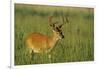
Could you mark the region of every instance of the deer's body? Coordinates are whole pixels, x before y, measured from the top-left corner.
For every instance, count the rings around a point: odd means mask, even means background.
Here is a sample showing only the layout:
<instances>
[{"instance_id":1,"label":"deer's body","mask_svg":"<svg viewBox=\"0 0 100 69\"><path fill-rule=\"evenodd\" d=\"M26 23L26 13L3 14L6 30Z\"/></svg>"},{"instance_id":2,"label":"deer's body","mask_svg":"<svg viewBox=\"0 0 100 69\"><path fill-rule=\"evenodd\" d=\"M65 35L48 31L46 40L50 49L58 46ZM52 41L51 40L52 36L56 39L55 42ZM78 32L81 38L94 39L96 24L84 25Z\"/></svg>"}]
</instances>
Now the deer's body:
<instances>
[{"instance_id":1,"label":"deer's body","mask_svg":"<svg viewBox=\"0 0 100 69\"><path fill-rule=\"evenodd\" d=\"M27 43L26 47L27 46L31 55L32 52L37 53L46 53L50 52L57 42L58 40L64 38L64 36L61 29L62 25L64 25L64 23L63 24L59 25L58 26L56 21L56 23L52 23L51 19L52 21L52 17L50 17L49 20L50 23L49 24L52 29L53 32L51 36L47 36L39 33L32 33L28 35L26 39L26 45ZM64 21L64 20L63 18L63 23Z\"/></svg>"},{"instance_id":2,"label":"deer's body","mask_svg":"<svg viewBox=\"0 0 100 69\"><path fill-rule=\"evenodd\" d=\"M59 39L59 37L57 37L57 34L53 32L53 35L52 36L48 36L38 33L32 33L28 36L26 40L28 48L32 51L34 51L36 53L48 52L54 47L56 43Z\"/></svg>"}]
</instances>

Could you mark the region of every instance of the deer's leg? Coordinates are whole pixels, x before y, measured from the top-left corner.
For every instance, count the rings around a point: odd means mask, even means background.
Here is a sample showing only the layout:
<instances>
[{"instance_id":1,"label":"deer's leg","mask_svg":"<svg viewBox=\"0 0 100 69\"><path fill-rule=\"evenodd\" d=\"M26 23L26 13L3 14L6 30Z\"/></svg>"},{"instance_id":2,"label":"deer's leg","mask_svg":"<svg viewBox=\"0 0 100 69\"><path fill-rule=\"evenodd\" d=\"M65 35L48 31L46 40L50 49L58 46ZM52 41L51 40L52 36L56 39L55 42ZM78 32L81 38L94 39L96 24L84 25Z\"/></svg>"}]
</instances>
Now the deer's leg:
<instances>
[{"instance_id":1,"label":"deer's leg","mask_svg":"<svg viewBox=\"0 0 100 69\"><path fill-rule=\"evenodd\" d=\"M32 64L32 61L34 57L33 58L34 52L31 48L29 51L29 54L30 64Z\"/></svg>"},{"instance_id":2,"label":"deer's leg","mask_svg":"<svg viewBox=\"0 0 100 69\"><path fill-rule=\"evenodd\" d=\"M32 50L31 55L31 60L34 60L34 54L35 56L34 50Z\"/></svg>"},{"instance_id":3,"label":"deer's leg","mask_svg":"<svg viewBox=\"0 0 100 69\"><path fill-rule=\"evenodd\" d=\"M31 60L32 56L32 49L29 49L29 57Z\"/></svg>"},{"instance_id":4,"label":"deer's leg","mask_svg":"<svg viewBox=\"0 0 100 69\"><path fill-rule=\"evenodd\" d=\"M51 56L52 58L51 54L48 54L49 61L51 64L52 59Z\"/></svg>"}]
</instances>

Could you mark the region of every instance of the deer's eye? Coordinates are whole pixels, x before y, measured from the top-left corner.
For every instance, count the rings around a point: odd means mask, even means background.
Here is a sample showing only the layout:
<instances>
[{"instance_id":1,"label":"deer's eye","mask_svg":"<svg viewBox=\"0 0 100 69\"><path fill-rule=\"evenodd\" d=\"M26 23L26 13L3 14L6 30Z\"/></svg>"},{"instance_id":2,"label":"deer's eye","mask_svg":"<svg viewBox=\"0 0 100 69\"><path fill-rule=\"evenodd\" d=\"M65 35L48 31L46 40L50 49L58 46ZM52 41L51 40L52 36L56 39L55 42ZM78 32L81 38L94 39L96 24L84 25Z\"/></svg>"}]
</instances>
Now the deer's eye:
<instances>
[{"instance_id":1,"label":"deer's eye","mask_svg":"<svg viewBox=\"0 0 100 69\"><path fill-rule=\"evenodd\" d=\"M58 34L59 34L59 32L55 32Z\"/></svg>"}]
</instances>

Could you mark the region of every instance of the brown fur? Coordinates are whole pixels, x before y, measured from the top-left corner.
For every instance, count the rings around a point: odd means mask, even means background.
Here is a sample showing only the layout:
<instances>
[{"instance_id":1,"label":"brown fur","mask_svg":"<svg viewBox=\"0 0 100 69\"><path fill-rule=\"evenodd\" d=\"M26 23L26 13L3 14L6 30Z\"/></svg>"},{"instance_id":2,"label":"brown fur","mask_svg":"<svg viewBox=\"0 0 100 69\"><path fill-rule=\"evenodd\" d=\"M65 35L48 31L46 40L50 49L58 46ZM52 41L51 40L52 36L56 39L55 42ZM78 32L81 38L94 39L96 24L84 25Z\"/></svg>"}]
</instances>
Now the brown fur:
<instances>
[{"instance_id":1,"label":"brown fur","mask_svg":"<svg viewBox=\"0 0 100 69\"><path fill-rule=\"evenodd\" d=\"M58 40L59 38L60 40L59 34L58 34L55 32L53 32L53 35L51 37L43 35L44 34L37 33L33 33L29 35L28 36L26 39L27 46L29 49L30 50L36 53L49 52L50 52L50 51L54 46Z\"/></svg>"}]
</instances>

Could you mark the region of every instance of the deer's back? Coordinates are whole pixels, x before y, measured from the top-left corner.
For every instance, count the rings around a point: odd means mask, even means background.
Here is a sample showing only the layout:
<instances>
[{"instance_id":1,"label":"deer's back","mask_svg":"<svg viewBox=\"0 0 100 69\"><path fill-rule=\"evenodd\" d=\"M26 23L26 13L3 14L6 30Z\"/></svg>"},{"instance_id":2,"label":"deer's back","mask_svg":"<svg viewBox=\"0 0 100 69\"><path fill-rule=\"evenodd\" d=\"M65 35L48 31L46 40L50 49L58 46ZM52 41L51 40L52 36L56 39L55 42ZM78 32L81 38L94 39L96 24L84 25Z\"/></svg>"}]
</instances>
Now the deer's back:
<instances>
[{"instance_id":1,"label":"deer's back","mask_svg":"<svg viewBox=\"0 0 100 69\"><path fill-rule=\"evenodd\" d=\"M29 35L28 36L26 39L27 47L31 49L41 51L45 50L49 48L48 43L49 37L39 33L33 33Z\"/></svg>"}]
</instances>

